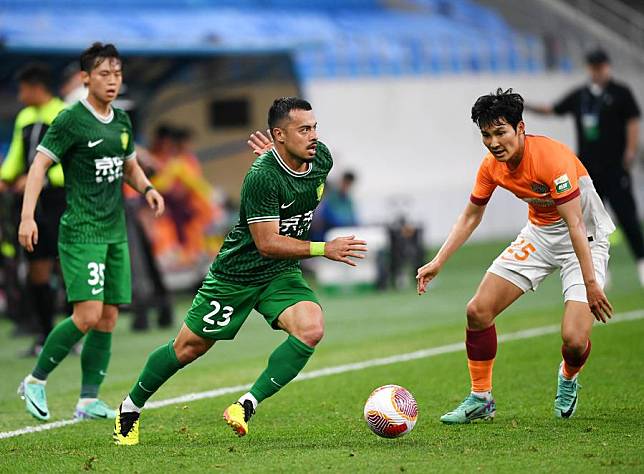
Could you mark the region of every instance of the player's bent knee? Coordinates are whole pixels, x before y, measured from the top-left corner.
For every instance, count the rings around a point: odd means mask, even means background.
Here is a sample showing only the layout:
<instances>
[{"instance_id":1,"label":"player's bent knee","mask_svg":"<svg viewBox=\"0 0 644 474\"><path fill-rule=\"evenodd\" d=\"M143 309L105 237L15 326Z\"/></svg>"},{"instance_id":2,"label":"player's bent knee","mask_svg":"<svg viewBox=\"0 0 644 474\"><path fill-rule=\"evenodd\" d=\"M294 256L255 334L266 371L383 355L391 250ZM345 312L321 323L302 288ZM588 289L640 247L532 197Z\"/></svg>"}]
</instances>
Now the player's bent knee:
<instances>
[{"instance_id":1,"label":"player's bent knee","mask_svg":"<svg viewBox=\"0 0 644 474\"><path fill-rule=\"evenodd\" d=\"M324 318L320 306L312 302L302 302L297 309L297 314L295 318L290 318L284 328L292 335L311 347L315 347L322 339L324 335Z\"/></svg>"},{"instance_id":2,"label":"player's bent knee","mask_svg":"<svg viewBox=\"0 0 644 474\"><path fill-rule=\"evenodd\" d=\"M72 316L74 323L81 331L85 333L92 329L96 327L102 317L99 311L94 312L84 311L80 313L75 312Z\"/></svg>"},{"instance_id":3,"label":"player's bent knee","mask_svg":"<svg viewBox=\"0 0 644 474\"><path fill-rule=\"evenodd\" d=\"M99 319L93 328L99 331L106 332L112 332L116 325L118 317L118 307L111 305L105 305L102 313Z\"/></svg>"},{"instance_id":4,"label":"player's bent knee","mask_svg":"<svg viewBox=\"0 0 644 474\"><path fill-rule=\"evenodd\" d=\"M175 340L173 346L178 361L183 365L187 364L192 362L207 352L211 345L203 341L195 340L185 341Z\"/></svg>"},{"instance_id":5,"label":"player's bent knee","mask_svg":"<svg viewBox=\"0 0 644 474\"><path fill-rule=\"evenodd\" d=\"M323 323L318 323L310 325L304 328L299 335L295 336L310 347L315 347L322 339L324 335L324 328Z\"/></svg>"},{"instance_id":6,"label":"player's bent knee","mask_svg":"<svg viewBox=\"0 0 644 474\"><path fill-rule=\"evenodd\" d=\"M471 299L467 306L466 311L468 326L471 329L484 329L488 327L493 323L495 315L492 309L483 304L477 299Z\"/></svg>"},{"instance_id":7,"label":"player's bent knee","mask_svg":"<svg viewBox=\"0 0 644 474\"><path fill-rule=\"evenodd\" d=\"M586 334L565 334L565 332L562 336L563 344L566 350L572 353L576 354L580 354L584 353L587 347L588 342L588 338Z\"/></svg>"}]
</instances>

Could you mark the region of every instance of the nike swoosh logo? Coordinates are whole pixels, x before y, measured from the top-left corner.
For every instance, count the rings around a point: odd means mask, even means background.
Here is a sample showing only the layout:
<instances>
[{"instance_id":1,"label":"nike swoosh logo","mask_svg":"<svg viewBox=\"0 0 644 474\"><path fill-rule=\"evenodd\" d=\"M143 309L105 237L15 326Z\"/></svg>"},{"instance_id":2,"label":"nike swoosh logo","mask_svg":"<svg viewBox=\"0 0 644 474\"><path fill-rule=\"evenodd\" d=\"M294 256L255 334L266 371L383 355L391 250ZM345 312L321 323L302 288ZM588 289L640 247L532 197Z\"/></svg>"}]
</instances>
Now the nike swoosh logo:
<instances>
[{"instance_id":1,"label":"nike swoosh logo","mask_svg":"<svg viewBox=\"0 0 644 474\"><path fill-rule=\"evenodd\" d=\"M105 371L101 370L100 369L99 374L102 376L106 376L107 374Z\"/></svg>"},{"instance_id":2,"label":"nike swoosh logo","mask_svg":"<svg viewBox=\"0 0 644 474\"><path fill-rule=\"evenodd\" d=\"M42 410L34 403L32 399L31 399L26 395L25 395L30 404L32 405L41 416L46 417L48 413Z\"/></svg>"},{"instance_id":3,"label":"nike swoosh logo","mask_svg":"<svg viewBox=\"0 0 644 474\"><path fill-rule=\"evenodd\" d=\"M93 294L91 295L96 295L100 293L105 289L103 288L92 288L91 293Z\"/></svg>"},{"instance_id":4,"label":"nike swoosh logo","mask_svg":"<svg viewBox=\"0 0 644 474\"><path fill-rule=\"evenodd\" d=\"M283 204L281 205L281 209L285 209L289 207L293 204L294 204L295 200L294 199L291 203L287 204Z\"/></svg>"},{"instance_id":5,"label":"nike swoosh logo","mask_svg":"<svg viewBox=\"0 0 644 474\"><path fill-rule=\"evenodd\" d=\"M96 146L104 141L104 139L100 139L98 140L93 142L90 140L87 145L89 147L87 148L92 148Z\"/></svg>"},{"instance_id":6,"label":"nike swoosh logo","mask_svg":"<svg viewBox=\"0 0 644 474\"><path fill-rule=\"evenodd\" d=\"M270 378L271 382L272 382L279 387L281 387L284 385L280 385L278 382L277 383L273 377Z\"/></svg>"},{"instance_id":7,"label":"nike swoosh logo","mask_svg":"<svg viewBox=\"0 0 644 474\"><path fill-rule=\"evenodd\" d=\"M57 364L60 363L53 358L54 357L49 357L50 362L55 363L53 364Z\"/></svg>"},{"instance_id":8,"label":"nike swoosh logo","mask_svg":"<svg viewBox=\"0 0 644 474\"><path fill-rule=\"evenodd\" d=\"M575 397L569 409L565 412L561 411L561 416L564 418L569 418L572 414L576 404L577 399L577 395L575 395Z\"/></svg>"},{"instance_id":9,"label":"nike swoosh logo","mask_svg":"<svg viewBox=\"0 0 644 474\"><path fill-rule=\"evenodd\" d=\"M203 327L202 331L206 333L208 333L215 332L219 330L218 328L212 329L206 328L208 327Z\"/></svg>"},{"instance_id":10,"label":"nike swoosh logo","mask_svg":"<svg viewBox=\"0 0 644 474\"><path fill-rule=\"evenodd\" d=\"M479 411L480 411L480 407L472 410L470 411L471 412L465 411L465 416L468 418L472 415Z\"/></svg>"},{"instance_id":11,"label":"nike swoosh logo","mask_svg":"<svg viewBox=\"0 0 644 474\"><path fill-rule=\"evenodd\" d=\"M143 390L149 393L153 393L153 391L147 389L143 386L141 382L138 382L139 387Z\"/></svg>"}]
</instances>

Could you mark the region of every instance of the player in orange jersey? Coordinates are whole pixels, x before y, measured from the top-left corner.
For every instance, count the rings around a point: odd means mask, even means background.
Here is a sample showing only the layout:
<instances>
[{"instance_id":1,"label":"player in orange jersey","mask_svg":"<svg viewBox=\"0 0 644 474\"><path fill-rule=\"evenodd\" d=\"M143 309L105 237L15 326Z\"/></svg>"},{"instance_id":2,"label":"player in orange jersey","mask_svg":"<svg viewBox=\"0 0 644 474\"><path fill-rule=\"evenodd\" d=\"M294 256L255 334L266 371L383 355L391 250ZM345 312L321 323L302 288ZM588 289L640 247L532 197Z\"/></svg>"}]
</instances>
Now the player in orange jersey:
<instances>
[{"instance_id":1,"label":"player in orange jersey","mask_svg":"<svg viewBox=\"0 0 644 474\"><path fill-rule=\"evenodd\" d=\"M418 269L417 279L419 295L425 293L427 286L454 252L461 247L480 223L489 200L496 186L504 187L529 204L528 222L515 241L496 258L483 278L475 295L467 305L466 349L472 386L470 395L454 410L442 416L441 421L447 424L461 424L476 420L490 420L495 416L496 406L492 394L492 371L497 349L495 318L527 290L534 290L545 277L556 270L561 272L564 307L561 335L563 360L559 369L555 416L569 419L576 410L578 389L577 376L588 357L591 347L589 338L594 319L605 323L612 314L612 308L603 290L609 254L608 237L615 228L600 199L586 170L577 157L564 145L548 137L527 135L522 117L523 99L519 94L499 89L494 93L479 97L472 109L472 119L480 128L483 143L489 151L481 163L469 202L437 254L429 263Z\"/></svg>"}]
</instances>

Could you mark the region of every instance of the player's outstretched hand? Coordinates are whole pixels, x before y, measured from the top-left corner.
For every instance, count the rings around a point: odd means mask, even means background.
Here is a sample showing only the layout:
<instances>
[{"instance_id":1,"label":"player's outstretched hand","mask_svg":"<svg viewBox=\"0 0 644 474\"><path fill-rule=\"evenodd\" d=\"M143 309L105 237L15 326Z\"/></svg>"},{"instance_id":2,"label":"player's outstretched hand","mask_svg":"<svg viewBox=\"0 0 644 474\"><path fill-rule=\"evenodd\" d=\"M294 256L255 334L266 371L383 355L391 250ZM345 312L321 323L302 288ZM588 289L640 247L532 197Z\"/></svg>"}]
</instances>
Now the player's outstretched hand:
<instances>
[{"instance_id":1,"label":"player's outstretched hand","mask_svg":"<svg viewBox=\"0 0 644 474\"><path fill-rule=\"evenodd\" d=\"M164 212L165 208L164 200L160 193L156 189L152 189L145 194L145 198L149 207L154 211L154 216L157 217L161 216Z\"/></svg>"},{"instance_id":2,"label":"player's outstretched hand","mask_svg":"<svg viewBox=\"0 0 644 474\"><path fill-rule=\"evenodd\" d=\"M363 259L367 250L367 245L366 241L356 239L354 235L351 236L339 237L325 244L325 257L331 260L342 262L351 266L356 266L356 263L350 258Z\"/></svg>"},{"instance_id":3,"label":"player's outstretched hand","mask_svg":"<svg viewBox=\"0 0 644 474\"><path fill-rule=\"evenodd\" d=\"M270 134L269 130L266 130L266 135L259 131L250 134L250 139L246 142L255 155L259 156L265 153L271 149L274 145L273 141L269 138Z\"/></svg>"},{"instance_id":4,"label":"player's outstretched hand","mask_svg":"<svg viewBox=\"0 0 644 474\"><path fill-rule=\"evenodd\" d=\"M417 287L418 295L425 294L428 283L436 277L440 270L440 265L433 260L418 269L416 278L417 280Z\"/></svg>"},{"instance_id":5,"label":"player's outstretched hand","mask_svg":"<svg viewBox=\"0 0 644 474\"><path fill-rule=\"evenodd\" d=\"M29 252L33 252L35 246L38 242L38 228L34 218L21 220L19 227L18 236L20 245L24 248Z\"/></svg>"},{"instance_id":6,"label":"player's outstretched hand","mask_svg":"<svg viewBox=\"0 0 644 474\"><path fill-rule=\"evenodd\" d=\"M590 309L596 320L606 323L608 319L612 318L613 309L604 292L597 282L586 286L587 298Z\"/></svg>"}]
</instances>

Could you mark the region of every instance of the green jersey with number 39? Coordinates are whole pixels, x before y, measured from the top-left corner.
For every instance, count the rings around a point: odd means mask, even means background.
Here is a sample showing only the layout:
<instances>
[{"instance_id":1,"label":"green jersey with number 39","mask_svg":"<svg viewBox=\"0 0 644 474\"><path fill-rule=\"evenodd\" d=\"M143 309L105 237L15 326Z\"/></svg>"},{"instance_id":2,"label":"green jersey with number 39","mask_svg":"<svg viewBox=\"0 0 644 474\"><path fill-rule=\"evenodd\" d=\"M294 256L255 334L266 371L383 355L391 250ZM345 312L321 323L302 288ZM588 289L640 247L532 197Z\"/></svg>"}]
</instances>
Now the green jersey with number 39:
<instances>
[{"instance_id":1,"label":"green jersey with number 39","mask_svg":"<svg viewBox=\"0 0 644 474\"><path fill-rule=\"evenodd\" d=\"M131 121L124 110L112 108L108 117L101 117L86 100L82 100L60 113L49 128L38 149L54 161L62 163L65 180L65 188L67 207L60 224L59 241L67 243L117 243L127 241L122 189L124 161L135 158Z\"/></svg>"},{"instance_id":2,"label":"green jersey with number 39","mask_svg":"<svg viewBox=\"0 0 644 474\"><path fill-rule=\"evenodd\" d=\"M241 201L239 221L228 234L218 256L211 266L211 273L217 278L233 282L255 284L266 283L278 275L299 269L300 261L292 259L272 259L261 256L250 233L249 224L274 221L279 222L279 234L303 240L307 239L314 212L322 196L325 181L333 163L329 150L323 143L318 142L315 157L304 172L295 172L287 166L275 148L262 155L253 163L244 180L241 191Z\"/></svg>"}]
</instances>

